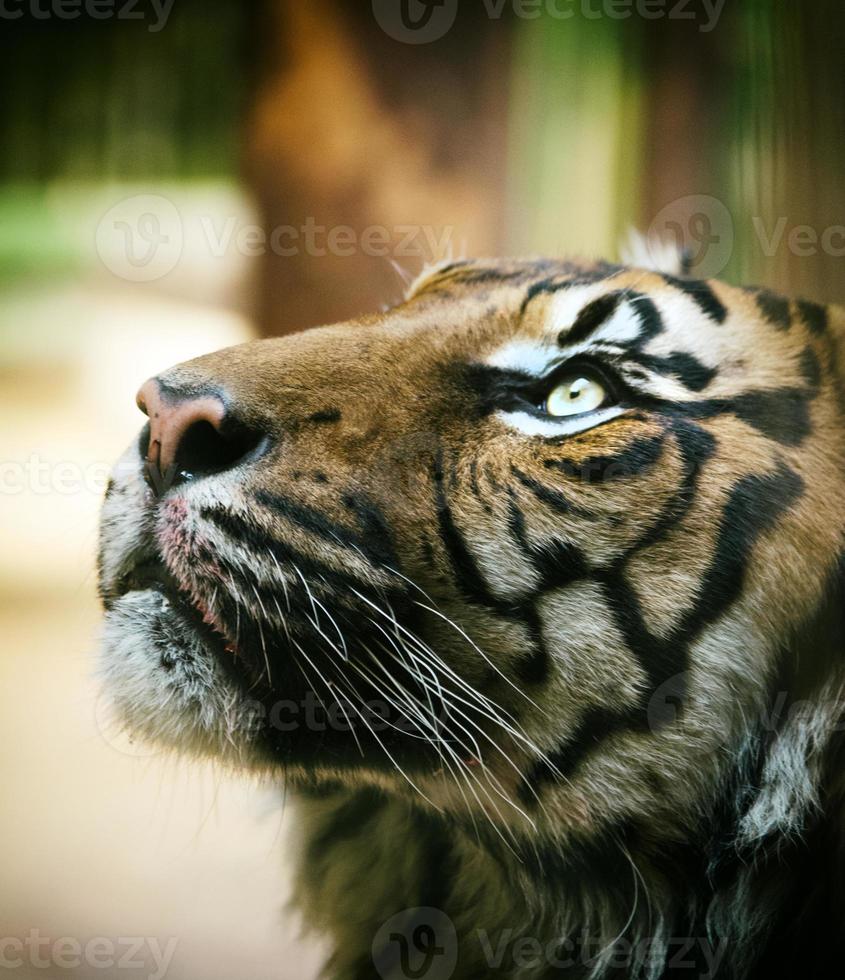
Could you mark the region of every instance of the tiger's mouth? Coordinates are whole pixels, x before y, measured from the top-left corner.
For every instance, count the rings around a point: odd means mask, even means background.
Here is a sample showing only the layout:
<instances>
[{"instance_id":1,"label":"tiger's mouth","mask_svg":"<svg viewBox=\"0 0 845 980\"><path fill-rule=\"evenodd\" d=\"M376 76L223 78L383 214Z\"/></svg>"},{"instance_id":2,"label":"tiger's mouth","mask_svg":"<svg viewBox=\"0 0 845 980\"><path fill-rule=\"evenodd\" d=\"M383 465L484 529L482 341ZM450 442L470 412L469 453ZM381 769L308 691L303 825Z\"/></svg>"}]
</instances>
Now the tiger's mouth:
<instances>
[{"instance_id":1,"label":"tiger's mouth","mask_svg":"<svg viewBox=\"0 0 845 980\"><path fill-rule=\"evenodd\" d=\"M161 612L178 618L201 643L210 655L216 657L237 656L238 650L236 642L225 630L213 615L209 607L182 585L161 559L149 558L140 561L120 578L111 592L102 598L107 611L120 599L133 593L153 592L159 595L162 603Z\"/></svg>"},{"instance_id":2,"label":"tiger's mouth","mask_svg":"<svg viewBox=\"0 0 845 980\"><path fill-rule=\"evenodd\" d=\"M271 620L253 620L241 602L238 634L233 635L216 614L213 583L207 584L208 605L195 587L184 583L148 545L102 596L107 617L123 644L131 634L155 679L153 687L166 675L167 695L164 703L150 703L164 727L177 704L188 715L211 696L230 703L245 697L250 720L242 725L260 759L299 761L313 769L327 759L334 766L357 765L363 747L369 747L368 758L385 745L410 757L405 761L430 769L436 760L430 755L430 730L443 724L443 707L431 718L419 719L414 711L390 698L389 681L375 675L359 650L332 651L326 635L315 629L303 604L306 597L295 595L286 613L287 631L274 632ZM214 719L207 711L201 727L225 740L232 725L230 718ZM358 641L378 645L381 632L359 625ZM149 731L152 723L139 724L132 716L129 727ZM426 696L433 706L437 701L436 691ZM397 666L392 673L394 680L401 675ZM407 690L414 690L411 674ZM112 662L111 670L122 669Z\"/></svg>"}]
</instances>

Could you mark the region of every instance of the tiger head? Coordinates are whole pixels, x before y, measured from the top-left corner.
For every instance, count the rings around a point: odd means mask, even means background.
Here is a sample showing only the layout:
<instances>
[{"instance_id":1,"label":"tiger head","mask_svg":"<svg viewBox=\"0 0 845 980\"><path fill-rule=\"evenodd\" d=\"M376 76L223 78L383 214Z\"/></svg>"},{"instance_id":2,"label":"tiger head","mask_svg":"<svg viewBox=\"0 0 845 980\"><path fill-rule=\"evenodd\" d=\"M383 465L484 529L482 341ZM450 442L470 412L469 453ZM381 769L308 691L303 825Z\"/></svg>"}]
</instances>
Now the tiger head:
<instances>
[{"instance_id":1,"label":"tiger head","mask_svg":"<svg viewBox=\"0 0 845 980\"><path fill-rule=\"evenodd\" d=\"M115 710L130 729L159 743L286 776L308 794L348 785L402 797L458 826L481 823L504 841L552 841L560 854L630 831L654 854L697 840L751 843L801 832L829 789L830 761L842 709L842 580L845 543L844 313L756 290L627 267L547 261L463 261L424 273L404 302L382 315L231 348L170 368L143 386L138 402L150 421L117 466L103 506L99 583L106 611L102 669Z\"/></svg>"}]
</instances>

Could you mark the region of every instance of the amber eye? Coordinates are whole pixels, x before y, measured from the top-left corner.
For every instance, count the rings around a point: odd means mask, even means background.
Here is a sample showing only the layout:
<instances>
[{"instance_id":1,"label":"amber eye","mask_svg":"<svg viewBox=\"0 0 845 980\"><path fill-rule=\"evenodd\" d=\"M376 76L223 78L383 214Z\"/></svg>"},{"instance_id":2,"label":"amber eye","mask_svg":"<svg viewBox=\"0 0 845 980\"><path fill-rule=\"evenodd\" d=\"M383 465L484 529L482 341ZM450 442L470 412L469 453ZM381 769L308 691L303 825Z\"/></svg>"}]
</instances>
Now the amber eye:
<instances>
[{"instance_id":1,"label":"amber eye","mask_svg":"<svg viewBox=\"0 0 845 980\"><path fill-rule=\"evenodd\" d=\"M561 380L548 395L544 404L544 409L548 415L556 417L565 417L583 414L593 411L604 405L608 398L608 390L600 381L581 372L574 372Z\"/></svg>"}]
</instances>

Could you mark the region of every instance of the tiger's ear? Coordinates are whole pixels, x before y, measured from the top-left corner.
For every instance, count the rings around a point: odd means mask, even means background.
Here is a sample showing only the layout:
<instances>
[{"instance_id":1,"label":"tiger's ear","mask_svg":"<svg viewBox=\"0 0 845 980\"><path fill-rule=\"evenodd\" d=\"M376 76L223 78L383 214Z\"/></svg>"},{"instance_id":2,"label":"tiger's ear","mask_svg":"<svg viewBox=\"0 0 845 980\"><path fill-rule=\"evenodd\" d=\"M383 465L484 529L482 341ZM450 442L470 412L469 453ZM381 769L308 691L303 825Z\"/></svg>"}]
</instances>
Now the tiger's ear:
<instances>
[{"instance_id":1,"label":"tiger's ear","mask_svg":"<svg viewBox=\"0 0 845 980\"><path fill-rule=\"evenodd\" d=\"M689 250L681 247L676 243L663 240L658 237L644 234L634 228L630 228L626 238L620 245L619 251L621 260L624 264L637 268L681 278L690 274L692 256Z\"/></svg>"}]
</instances>

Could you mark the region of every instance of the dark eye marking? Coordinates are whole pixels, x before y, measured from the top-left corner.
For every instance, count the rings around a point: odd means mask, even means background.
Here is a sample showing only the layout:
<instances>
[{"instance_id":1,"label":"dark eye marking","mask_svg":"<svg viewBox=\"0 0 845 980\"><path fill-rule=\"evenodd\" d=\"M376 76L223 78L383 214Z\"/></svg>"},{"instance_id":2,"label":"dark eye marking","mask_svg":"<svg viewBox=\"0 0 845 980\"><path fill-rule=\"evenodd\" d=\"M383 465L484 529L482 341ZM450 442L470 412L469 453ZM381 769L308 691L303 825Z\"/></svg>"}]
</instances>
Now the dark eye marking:
<instances>
[{"instance_id":1,"label":"dark eye marking","mask_svg":"<svg viewBox=\"0 0 845 980\"><path fill-rule=\"evenodd\" d=\"M511 410L524 407L529 398L528 394L537 384L538 380L535 376L521 371L504 369L481 364L469 364L461 367L458 385L461 390L470 391L477 397L479 413L484 416L498 410Z\"/></svg>"},{"instance_id":2,"label":"dark eye marking","mask_svg":"<svg viewBox=\"0 0 845 980\"><path fill-rule=\"evenodd\" d=\"M477 410L482 417L497 411L519 411L542 416L546 416L544 404L551 391L567 377L582 373L592 378L597 378L607 391L608 399L618 403L629 393L616 372L599 363L597 359L584 355L560 362L541 377L516 370L500 368L482 364L461 365L459 378L462 391L470 390L478 397Z\"/></svg>"},{"instance_id":3,"label":"dark eye marking","mask_svg":"<svg viewBox=\"0 0 845 980\"><path fill-rule=\"evenodd\" d=\"M621 299L621 293L613 292L604 295L586 305L579 313L571 328L561 331L558 337L558 343L562 346L575 344L586 340L597 329L610 318L617 308Z\"/></svg>"},{"instance_id":4,"label":"dark eye marking","mask_svg":"<svg viewBox=\"0 0 845 980\"><path fill-rule=\"evenodd\" d=\"M318 424L334 423L340 421L341 417L341 413L339 409L335 408L331 408L318 411L308 416L307 421Z\"/></svg>"}]
</instances>

